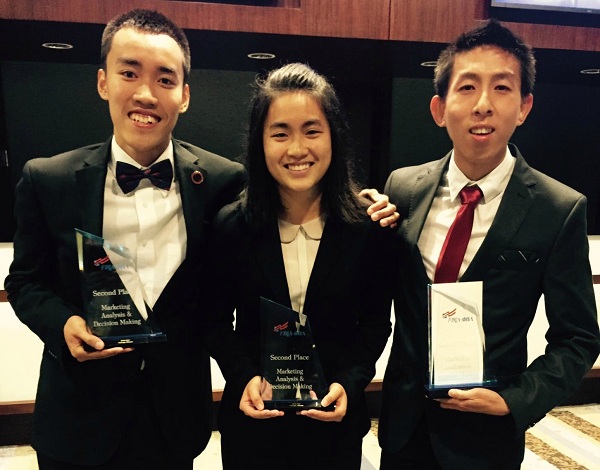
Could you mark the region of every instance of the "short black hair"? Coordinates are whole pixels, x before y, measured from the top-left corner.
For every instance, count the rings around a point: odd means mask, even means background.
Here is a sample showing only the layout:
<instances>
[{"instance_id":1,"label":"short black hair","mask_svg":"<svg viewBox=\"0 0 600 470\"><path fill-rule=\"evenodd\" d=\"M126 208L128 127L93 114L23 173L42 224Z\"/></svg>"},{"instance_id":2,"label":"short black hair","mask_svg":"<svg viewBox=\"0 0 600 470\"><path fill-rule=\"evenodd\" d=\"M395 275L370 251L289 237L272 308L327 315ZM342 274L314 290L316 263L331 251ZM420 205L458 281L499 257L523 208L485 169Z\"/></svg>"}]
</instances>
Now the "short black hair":
<instances>
[{"instance_id":1,"label":"short black hair","mask_svg":"<svg viewBox=\"0 0 600 470\"><path fill-rule=\"evenodd\" d=\"M102 68L106 69L106 65L107 57L111 47L114 36L119 30L128 27L151 34L165 34L175 40L182 50L184 58L183 65L184 79L184 83L188 83L189 76L191 68L191 57L188 39L182 29L180 28L164 15L156 11L144 9L135 9L118 16L112 19L106 26L103 32L101 43L101 54L100 59Z\"/></svg>"},{"instance_id":2,"label":"short black hair","mask_svg":"<svg viewBox=\"0 0 600 470\"><path fill-rule=\"evenodd\" d=\"M435 93L443 99L446 97L455 60L457 55L485 45L497 47L513 55L519 62L521 66L521 94L523 98L533 92L536 72L535 61L532 48L510 30L502 25L496 19L490 19L473 29L462 34L452 43L442 51L437 61L434 78L434 85Z\"/></svg>"}]
</instances>

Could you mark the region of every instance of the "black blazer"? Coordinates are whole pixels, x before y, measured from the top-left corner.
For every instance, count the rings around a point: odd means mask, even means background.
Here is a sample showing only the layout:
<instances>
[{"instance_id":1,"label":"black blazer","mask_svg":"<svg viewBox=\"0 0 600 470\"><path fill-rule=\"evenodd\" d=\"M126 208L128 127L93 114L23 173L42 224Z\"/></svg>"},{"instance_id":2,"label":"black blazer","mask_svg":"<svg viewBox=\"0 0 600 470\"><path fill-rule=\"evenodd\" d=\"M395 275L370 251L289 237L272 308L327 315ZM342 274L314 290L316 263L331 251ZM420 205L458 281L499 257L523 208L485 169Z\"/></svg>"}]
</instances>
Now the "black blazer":
<instances>
[{"instance_id":1,"label":"black blazer","mask_svg":"<svg viewBox=\"0 0 600 470\"><path fill-rule=\"evenodd\" d=\"M209 357L190 327L200 310L197 305L204 301L206 244L207 227L221 207L235 198L243 182L243 166L186 143L174 141L175 171L180 187L187 234L187 256L155 304L154 312L162 328L168 334L168 342L140 347L131 353L103 360L76 363L64 343L63 326L71 315L83 315L74 227L80 228L94 234L102 235L104 188L110 152L110 141L82 148L53 157L31 160L24 166L22 178L16 189L17 230L14 239L14 260L5 283L10 302L21 321L40 337L44 344L35 408L32 444L35 449L58 460L86 465L100 464L110 457L127 431L126 426L134 396L134 378L143 358L149 378L148 388L159 414L164 435L175 452L183 458L192 459L202 451L210 438L212 419ZM193 184L191 174L198 169L204 176L203 184Z\"/></svg>"},{"instance_id":2,"label":"black blazer","mask_svg":"<svg viewBox=\"0 0 600 470\"><path fill-rule=\"evenodd\" d=\"M291 308L290 300L276 217L262 230L252 231L245 222L238 202L223 209L217 217L211 252L217 254L215 261L215 309L205 329L209 351L217 361L226 380L219 416L219 429L224 439L238 436L247 445L252 446L253 439L258 439L257 448L269 441L265 436L290 442L298 436L298 427L324 428L325 433L336 433L339 438L355 445L371 427L363 391L375 374L375 365L390 335L391 281L388 266L389 231L367 220L357 225L344 224L332 217L327 220L307 289L304 312L308 316L328 384L336 381L343 385L349 398L348 412L341 423L322 423L289 413L285 417L266 420L247 418L239 409L239 402L244 388L250 378L259 374L260 328L259 300L261 296ZM232 326L234 308L236 321L235 333Z\"/></svg>"},{"instance_id":3,"label":"black blazer","mask_svg":"<svg viewBox=\"0 0 600 470\"><path fill-rule=\"evenodd\" d=\"M440 160L391 172L384 191L397 206L402 218L397 240L402 252L400 259L402 275L395 299L396 322L393 345L384 379L379 438L382 448L389 452L398 451L408 440L425 412L437 458L445 468L518 468L524 453L524 431L571 394L593 364L600 350L598 325L589 259L586 226L586 198L581 194L529 167L516 148L511 145L511 151L518 159L492 226L461 281L483 280L483 324L486 336L485 364L506 384L501 393L512 413L506 417L442 410L424 397L423 386L427 369L427 306L426 287L429 282L417 243L436 190L447 167L450 154ZM527 333L543 293L549 325L546 352L527 366Z\"/></svg>"}]
</instances>

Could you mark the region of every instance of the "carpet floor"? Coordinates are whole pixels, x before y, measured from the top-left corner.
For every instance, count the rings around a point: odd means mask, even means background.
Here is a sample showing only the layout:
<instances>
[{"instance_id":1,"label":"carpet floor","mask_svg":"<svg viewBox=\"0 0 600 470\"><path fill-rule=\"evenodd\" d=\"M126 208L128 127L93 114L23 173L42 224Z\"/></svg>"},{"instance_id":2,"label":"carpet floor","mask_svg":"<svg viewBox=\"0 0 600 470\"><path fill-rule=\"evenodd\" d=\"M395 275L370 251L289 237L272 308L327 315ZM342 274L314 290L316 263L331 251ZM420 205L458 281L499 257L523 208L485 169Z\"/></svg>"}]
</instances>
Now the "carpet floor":
<instances>
[{"instance_id":1,"label":"carpet floor","mask_svg":"<svg viewBox=\"0 0 600 470\"><path fill-rule=\"evenodd\" d=\"M600 404L574 406L557 407L526 433L526 453L521 470L600 470ZM377 420L373 420L371 432L377 436Z\"/></svg>"},{"instance_id":2,"label":"carpet floor","mask_svg":"<svg viewBox=\"0 0 600 470\"><path fill-rule=\"evenodd\" d=\"M526 433L526 451L521 470L600 470L600 404L562 407L556 408ZM37 470L35 452L30 446L0 446L0 470ZM220 435L215 431L208 447L194 462L194 470L221 470L220 455ZM363 457L362 470L378 470L380 452L377 440L377 420L374 420L371 431L365 438L363 444Z\"/></svg>"}]
</instances>

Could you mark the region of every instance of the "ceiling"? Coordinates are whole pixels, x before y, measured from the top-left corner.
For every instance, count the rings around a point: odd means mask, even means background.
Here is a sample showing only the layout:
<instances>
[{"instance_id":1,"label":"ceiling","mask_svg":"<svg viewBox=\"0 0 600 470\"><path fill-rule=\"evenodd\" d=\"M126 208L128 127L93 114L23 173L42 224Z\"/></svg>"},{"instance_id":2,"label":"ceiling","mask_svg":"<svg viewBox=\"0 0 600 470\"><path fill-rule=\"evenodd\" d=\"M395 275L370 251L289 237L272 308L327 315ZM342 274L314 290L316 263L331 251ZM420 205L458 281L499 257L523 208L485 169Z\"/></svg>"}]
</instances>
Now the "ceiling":
<instances>
[{"instance_id":1,"label":"ceiling","mask_svg":"<svg viewBox=\"0 0 600 470\"><path fill-rule=\"evenodd\" d=\"M192 67L198 69L210 69L252 71L263 71L287 62L300 61L308 63L321 72L329 76L344 76L353 80L362 80L381 75L408 78L431 78L433 69L420 66L423 61L434 61L444 45L436 43L385 41L354 39L195 30L187 30L192 52ZM98 63L101 36L104 25L77 23L47 22L0 19L0 61L32 61L70 63ZM538 66L538 82L596 87L600 87L600 74L580 74L581 69L600 69L600 52L538 49L536 55ZM47 42L64 42L74 45L73 49L67 50L44 49L41 45ZM248 58L247 54L254 52L270 52L276 55L275 60L257 60Z\"/></svg>"}]
</instances>

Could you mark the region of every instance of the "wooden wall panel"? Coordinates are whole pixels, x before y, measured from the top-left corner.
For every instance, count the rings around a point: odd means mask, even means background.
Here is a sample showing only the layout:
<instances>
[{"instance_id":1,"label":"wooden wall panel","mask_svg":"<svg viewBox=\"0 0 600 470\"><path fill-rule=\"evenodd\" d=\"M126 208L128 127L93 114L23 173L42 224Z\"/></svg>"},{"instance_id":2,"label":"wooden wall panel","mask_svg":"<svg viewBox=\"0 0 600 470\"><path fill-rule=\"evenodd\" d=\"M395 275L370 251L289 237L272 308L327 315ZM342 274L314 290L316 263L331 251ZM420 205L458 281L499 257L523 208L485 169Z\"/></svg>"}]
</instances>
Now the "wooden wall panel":
<instances>
[{"instance_id":1,"label":"wooden wall panel","mask_svg":"<svg viewBox=\"0 0 600 470\"><path fill-rule=\"evenodd\" d=\"M377 39L389 39L390 9L390 0L301 0L305 23L305 31L309 31L309 35L322 36L332 36Z\"/></svg>"},{"instance_id":2,"label":"wooden wall panel","mask_svg":"<svg viewBox=\"0 0 600 470\"><path fill-rule=\"evenodd\" d=\"M389 24L390 0L282 0L279 7L261 7L168 0L0 0L0 18L31 20L94 23L105 23L114 16L135 7L155 9L165 13L183 28L228 31L255 32L281 34L378 39L389 39Z\"/></svg>"},{"instance_id":3,"label":"wooden wall panel","mask_svg":"<svg viewBox=\"0 0 600 470\"><path fill-rule=\"evenodd\" d=\"M263 7L166 0L0 0L0 18L29 20L95 23L103 24L117 14L135 7L156 9L165 13L183 28L210 30L374 39L446 43L453 40L457 35L487 18L487 0L279 0L279 7ZM565 49L588 51L600 51L600 28L564 26L518 23L505 23L536 48Z\"/></svg>"},{"instance_id":4,"label":"wooden wall panel","mask_svg":"<svg viewBox=\"0 0 600 470\"><path fill-rule=\"evenodd\" d=\"M477 22L488 18L486 0L391 0L390 29L390 39L395 40L448 43L462 32L475 26ZM590 51L600 51L600 28L565 26L503 22L507 26L535 48L560 49Z\"/></svg>"},{"instance_id":5,"label":"wooden wall panel","mask_svg":"<svg viewBox=\"0 0 600 470\"><path fill-rule=\"evenodd\" d=\"M566 26L503 22L508 27L535 48L560 49L590 51L600 51L600 28Z\"/></svg>"},{"instance_id":6,"label":"wooden wall panel","mask_svg":"<svg viewBox=\"0 0 600 470\"><path fill-rule=\"evenodd\" d=\"M390 40L400 40L447 43L453 39L462 32L474 26L476 19L484 19L483 0L391 0L391 11Z\"/></svg>"}]
</instances>

